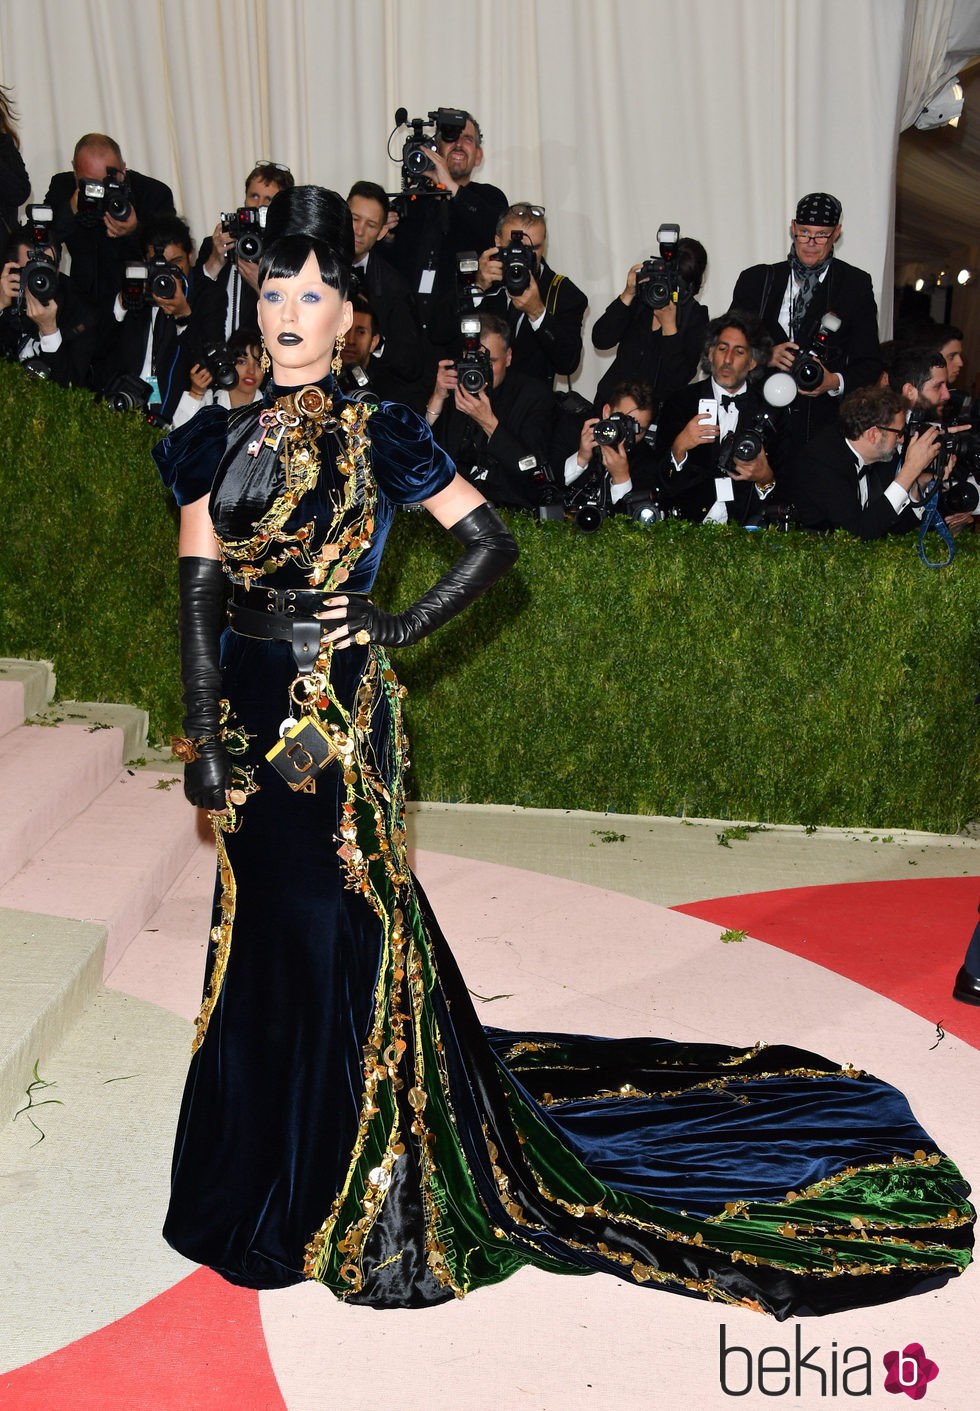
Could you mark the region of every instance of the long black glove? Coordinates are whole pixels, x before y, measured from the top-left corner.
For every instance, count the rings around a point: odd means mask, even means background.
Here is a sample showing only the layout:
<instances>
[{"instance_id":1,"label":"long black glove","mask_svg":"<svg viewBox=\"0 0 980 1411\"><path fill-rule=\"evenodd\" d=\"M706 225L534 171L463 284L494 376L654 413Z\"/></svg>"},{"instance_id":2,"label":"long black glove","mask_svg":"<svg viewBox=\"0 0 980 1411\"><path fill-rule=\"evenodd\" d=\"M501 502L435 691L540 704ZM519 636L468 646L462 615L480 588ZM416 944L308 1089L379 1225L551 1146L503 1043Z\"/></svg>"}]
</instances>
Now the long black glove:
<instances>
[{"instance_id":1,"label":"long black glove","mask_svg":"<svg viewBox=\"0 0 980 1411\"><path fill-rule=\"evenodd\" d=\"M184 762L184 792L188 800L197 807L222 811L227 806L226 789L230 786L231 764L227 750L217 735L220 728L219 713L221 678L218 657L225 589L225 578L219 560L200 557L180 557L179 562L180 640L185 732L198 757Z\"/></svg>"},{"instance_id":2,"label":"long black glove","mask_svg":"<svg viewBox=\"0 0 980 1411\"><path fill-rule=\"evenodd\" d=\"M380 610L368 599L349 599L344 621L351 639L372 642L385 646L412 645L452 618L483 593L512 566L518 556L517 545L504 522L489 504L482 504L452 526L450 532L464 546L464 552L440 580L404 612L393 615Z\"/></svg>"}]
</instances>

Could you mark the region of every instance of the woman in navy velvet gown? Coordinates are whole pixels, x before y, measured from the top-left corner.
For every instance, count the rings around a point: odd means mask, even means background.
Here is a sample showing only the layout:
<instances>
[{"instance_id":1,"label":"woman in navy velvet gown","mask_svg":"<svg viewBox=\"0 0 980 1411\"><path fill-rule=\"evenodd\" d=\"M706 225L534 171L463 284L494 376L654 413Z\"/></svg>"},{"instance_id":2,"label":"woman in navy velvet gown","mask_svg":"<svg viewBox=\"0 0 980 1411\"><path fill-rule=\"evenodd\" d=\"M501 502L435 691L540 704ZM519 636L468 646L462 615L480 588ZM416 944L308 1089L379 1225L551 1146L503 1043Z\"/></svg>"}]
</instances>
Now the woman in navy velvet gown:
<instances>
[{"instance_id":1,"label":"woman in navy velvet gown","mask_svg":"<svg viewBox=\"0 0 980 1411\"><path fill-rule=\"evenodd\" d=\"M484 1029L406 857L401 692L386 649L417 641L489 587L517 555L505 526L433 443L427 425L405 407L347 402L333 386L331 359L350 318L351 225L344 201L318 188L294 188L269 206L258 312L273 375L263 403L231 414L209 407L156 448L159 468L181 504L181 621L187 797L212 813L220 871L203 1001L179 1123L166 1235L175 1248L234 1282L263 1289L316 1278L346 1300L382 1307L426 1306L495 1282L527 1263L564 1273L604 1271L643 1285L763 1309L779 1317L878 1303L942 1284L968 1264L973 1219L963 1178L915 1120L901 1094L869 1075L784 1045L749 1049ZM384 614L368 597L396 506L422 503L462 544L462 555L438 584L402 614Z\"/></svg>"}]
</instances>

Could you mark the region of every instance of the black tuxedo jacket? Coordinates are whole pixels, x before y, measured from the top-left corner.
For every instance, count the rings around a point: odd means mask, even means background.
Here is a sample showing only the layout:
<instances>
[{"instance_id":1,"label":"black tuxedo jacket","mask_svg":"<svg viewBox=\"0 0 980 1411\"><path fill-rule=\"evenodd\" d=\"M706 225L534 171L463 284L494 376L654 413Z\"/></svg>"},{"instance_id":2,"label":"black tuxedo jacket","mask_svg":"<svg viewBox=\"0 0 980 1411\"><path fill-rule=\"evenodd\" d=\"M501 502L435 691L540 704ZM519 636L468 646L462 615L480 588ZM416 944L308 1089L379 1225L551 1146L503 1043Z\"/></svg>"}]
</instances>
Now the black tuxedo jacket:
<instances>
[{"instance_id":1,"label":"black tuxedo jacket","mask_svg":"<svg viewBox=\"0 0 980 1411\"><path fill-rule=\"evenodd\" d=\"M76 190L76 178L72 171L59 173L52 177L44 203L53 207L54 214L53 235L68 248L71 259L71 276L79 298L101 307L110 305L120 290L125 264L144 261L143 244L146 230L159 216L173 216L175 212L172 190L164 183L130 169L127 176L139 225L130 235L118 238L109 237L102 222L92 228L81 224L71 210L70 201Z\"/></svg>"},{"instance_id":2,"label":"black tuxedo jacket","mask_svg":"<svg viewBox=\"0 0 980 1411\"><path fill-rule=\"evenodd\" d=\"M375 249L368 254L366 270L356 271L359 285L376 316L376 327L383 341L379 355L372 357L369 371L371 382L382 399L418 404L420 391L423 398L428 388L422 391L419 384L423 371L423 338L412 292L404 277Z\"/></svg>"},{"instance_id":3,"label":"black tuxedo jacket","mask_svg":"<svg viewBox=\"0 0 980 1411\"><path fill-rule=\"evenodd\" d=\"M705 378L677 393L664 404L658 421L655 454L658 498L663 506L676 510L681 517L700 523L717 500L715 479L718 474L719 441L705 443L690 450L680 469L673 469L671 447L677 435L697 413L699 400L715 396L710 378ZM758 494L753 482L733 479L734 500L726 504L729 521L744 525L760 523L766 503L784 500L784 473L787 451L786 416L767 406L758 391L750 385L738 400L738 428L744 427L756 413L766 412L774 424L775 435L766 452L777 486L764 500Z\"/></svg>"},{"instance_id":4,"label":"black tuxedo jacket","mask_svg":"<svg viewBox=\"0 0 980 1411\"><path fill-rule=\"evenodd\" d=\"M878 316L870 275L834 257L808 308L805 326L795 340L803 348L817 331L822 314L833 311L843 322L835 340L837 358L829 370L842 373L845 392L874 383L882 370L878 333ZM743 271L736 282L731 307L760 317L775 344L785 342L793 336L778 321L790 274L788 259L772 265L757 265ZM825 426L836 423L838 399L825 394L815 398L798 396L791 409L792 438L799 443L809 439Z\"/></svg>"},{"instance_id":5,"label":"black tuxedo jacket","mask_svg":"<svg viewBox=\"0 0 980 1411\"><path fill-rule=\"evenodd\" d=\"M884 492L895 476L896 459L867 465L864 469L869 491L867 506L861 507L856 460L839 427L830 427L803 447L793 464L792 495L798 521L804 528L815 530L843 529L865 540L914 531L920 529L920 520L909 506L897 514Z\"/></svg>"},{"instance_id":6,"label":"black tuxedo jacket","mask_svg":"<svg viewBox=\"0 0 980 1411\"><path fill-rule=\"evenodd\" d=\"M499 424L490 438L471 417L457 410L450 394L433 429L434 439L453 459L460 474L473 482L496 505L529 508L541 503L543 491L519 465L521 458L534 455L540 465L546 461L551 449L556 400L551 390L539 381L509 369L502 383L490 393L491 404Z\"/></svg>"},{"instance_id":7,"label":"black tuxedo jacket","mask_svg":"<svg viewBox=\"0 0 980 1411\"><path fill-rule=\"evenodd\" d=\"M159 385L162 414L165 420L169 420L176 408L182 394L190 385L190 367L201 358L200 338L196 337L192 319L179 333L175 319L159 310L153 328L153 369ZM143 367L151 318L151 305L129 311L120 324L111 315L103 321L103 353L96 376L96 389L101 391L115 376L123 372L138 375Z\"/></svg>"},{"instance_id":8,"label":"black tuxedo jacket","mask_svg":"<svg viewBox=\"0 0 980 1411\"><path fill-rule=\"evenodd\" d=\"M226 259L222 268L213 280L205 272L204 267L212 249L212 240L209 236L202 244L194 269L195 318L199 325L202 338L208 341L224 342L233 263L231 258ZM258 294L246 280L238 279L238 307L232 331L240 327L256 327Z\"/></svg>"}]
</instances>

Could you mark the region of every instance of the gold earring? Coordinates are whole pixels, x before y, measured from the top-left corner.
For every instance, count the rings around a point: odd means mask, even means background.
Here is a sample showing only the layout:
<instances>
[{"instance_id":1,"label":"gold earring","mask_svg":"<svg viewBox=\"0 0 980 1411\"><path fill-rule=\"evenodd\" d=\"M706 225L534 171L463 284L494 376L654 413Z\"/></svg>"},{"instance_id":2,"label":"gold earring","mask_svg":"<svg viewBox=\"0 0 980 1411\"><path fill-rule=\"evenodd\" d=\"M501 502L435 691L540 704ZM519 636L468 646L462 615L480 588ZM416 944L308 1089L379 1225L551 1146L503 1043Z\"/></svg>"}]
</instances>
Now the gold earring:
<instances>
[{"instance_id":1,"label":"gold earring","mask_svg":"<svg viewBox=\"0 0 980 1411\"><path fill-rule=\"evenodd\" d=\"M334 356L331 363L331 369L335 377L339 377L343 367L341 354L345 344L345 335L341 332L336 339Z\"/></svg>"},{"instance_id":2,"label":"gold earring","mask_svg":"<svg viewBox=\"0 0 980 1411\"><path fill-rule=\"evenodd\" d=\"M262 350L260 358L259 364L263 374L267 374L271 368L271 360L263 338L261 345Z\"/></svg>"}]
</instances>

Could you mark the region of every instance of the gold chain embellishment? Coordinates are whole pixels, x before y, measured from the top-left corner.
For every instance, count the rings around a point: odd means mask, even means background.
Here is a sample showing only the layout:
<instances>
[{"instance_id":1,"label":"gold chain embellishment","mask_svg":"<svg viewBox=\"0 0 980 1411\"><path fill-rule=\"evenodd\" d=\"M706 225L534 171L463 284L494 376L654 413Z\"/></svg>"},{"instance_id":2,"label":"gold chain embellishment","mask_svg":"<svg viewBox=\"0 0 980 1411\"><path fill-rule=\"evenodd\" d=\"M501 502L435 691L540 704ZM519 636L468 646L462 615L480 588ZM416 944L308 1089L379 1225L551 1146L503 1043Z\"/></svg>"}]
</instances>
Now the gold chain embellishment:
<instances>
[{"instance_id":1,"label":"gold chain embellishment","mask_svg":"<svg viewBox=\"0 0 980 1411\"><path fill-rule=\"evenodd\" d=\"M264 515L253 524L254 534L246 539L218 539L229 577L248 586L290 561L298 561L311 586L340 590L358 557L372 542L377 491L370 469L370 446L366 426L374 407L363 402L346 405L337 419L323 389L313 386L281 399L260 415L260 428L267 433L250 444L248 454L258 454L266 447L279 450L284 470L284 488ZM344 482L343 497L335 497L333 518L326 529L319 551L312 546L313 521L287 534L284 527L303 497L318 484L321 468L319 440L323 432L340 432L341 443L335 465ZM342 530L342 521L357 505L360 511L355 520Z\"/></svg>"}]
</instances>

